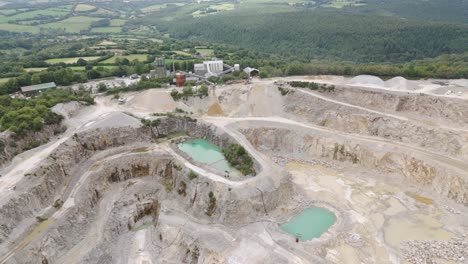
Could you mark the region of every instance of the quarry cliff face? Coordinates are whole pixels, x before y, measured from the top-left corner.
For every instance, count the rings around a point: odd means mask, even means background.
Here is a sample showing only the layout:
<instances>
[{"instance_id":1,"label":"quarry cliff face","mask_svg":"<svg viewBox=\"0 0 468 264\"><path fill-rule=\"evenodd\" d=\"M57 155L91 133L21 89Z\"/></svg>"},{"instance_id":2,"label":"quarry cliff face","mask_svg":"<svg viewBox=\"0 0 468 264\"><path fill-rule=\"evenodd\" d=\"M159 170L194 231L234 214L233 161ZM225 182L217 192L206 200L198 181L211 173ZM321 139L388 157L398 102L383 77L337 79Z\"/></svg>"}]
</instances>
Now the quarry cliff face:
<instances>
[{"instance_id":1,"label":"quarry cliff face","mask_svg":"<svg viewBox=\"0 0 468 264\"><path fill-rule=\"evenodd\" d=\"M107 242L120 243L125 234L137 229L144 222L151 222L154 226L158 225L160 211L173 207L181 210L194 217L228 225L233 223L254 221L283 202L289 194L291 186L285 179L279 185L259 190L253 187L227 187L209 179L199 177L191 180L188 176L189 171L183 164L153 142L155 130L164 135L176 132L184 132L194 136L208 138L222 146L234 142L232 138L214 129L209 125L186 119L163 119L158 128L132 128L104 129L76 134L55 150L41 166L27 175L15 186L15 193L0 203L0 213L2 220L0 242L0 252L6 252L6 245L15 238L23 236L23 232L33 231L38 228L48 228L48 235L42 240L24 243L19 250L24 254L15 254L14 259L17 263L34 263L38 259L45 259L50 263L60 263L66 255L76 250L76 242L91 240L86 230L98 223L103 230L96 230L95 245L83 258L86 263L96 263L100 258L100 250L108 251L117 250ZM99 239L106 236L107 244Z\"/></svg>"},{"instance_id":2,"label":"quarry cliff face","mask_svg":"<svg viewBox=\"0 0 468 264\"><path fill-rule=\"evenodd\" d=\"M306 96L297 92L291 92L285 98L285 111L289 117L295 120L308 122L313 124L348 133L353 133L377 137L410 144L428 149L432 151L459 157L468 160L468 133L463 131L456 131L443 128L425 123L419 123L385 116L350 107L343 105L339 105L310 96ZM354 104L366 106L371 105L378 105L377 109L385 109L387 95L383 95L379 93L370 93L370 98L366 99L366 94L362 95L344 90L339 92L323 93L323 95L335 99L341 99L341 93L348 94L349 92L351 97L346 100ZM442 115L459 116L458 105L453 111L441 109L438 113ZM422 106L410 110L423 116L430 116L434 113L421 110ZM426 109L432 109L431 104L432 100L426 100L420 99L422 105L426 105ZM406 100L395 96L390 96L394 101L402 100ZM451 106L448 103L443 105Z\"/></svg>"},{"instance_id":3,"label":"quarry cliff face","mask_svg":"<svg viewBox=\"0 0 468 264\"><path fill-rule=\"evenodd\" d=\"M57 124L53 125L48 125L44 126L42 130L38 132L29 132L24 135L20 136L15 136L14 133L7 131L0 133L0 168L8 164L15 156L28 150L49 142L49 140L55 137L66 130L66 127L62 124Z\"/></svg>"},{"instance_id":4,"label":"quarry cliff face","mask_svg":"<svg viewBox=\"0 0 468 264\"><path fill-rule=\"evenodd\" d=\"M383 143L378 146L363 140L350 140L343 136L331 136L326 133L317 133L305 132L295 129L263 127L259 128L245 129L241 131L256 149L271 155L283 155L296 160L327 159L334 161L344 162L362 167L374 172L377 179L382 172L402 177L405 181L429 188L459 203L468 205L468 181L462 171L441 166L438 161L430 156L414 151L407 152L395 149Z\"/></svg>"}]
</instances>

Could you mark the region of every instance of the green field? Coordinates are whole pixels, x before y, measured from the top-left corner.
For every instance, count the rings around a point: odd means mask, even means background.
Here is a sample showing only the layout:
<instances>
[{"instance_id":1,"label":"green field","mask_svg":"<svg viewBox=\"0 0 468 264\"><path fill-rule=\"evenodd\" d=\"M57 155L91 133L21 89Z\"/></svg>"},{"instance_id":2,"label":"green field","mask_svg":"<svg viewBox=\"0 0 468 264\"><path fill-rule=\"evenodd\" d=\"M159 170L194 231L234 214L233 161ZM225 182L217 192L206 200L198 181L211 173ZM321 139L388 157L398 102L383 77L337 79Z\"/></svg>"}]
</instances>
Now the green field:
<instances>
[{"instance_id":1,"label":"green field","mask_svg":"<svg viewBox=\"0 0 468 264\"><path fill-rule=\"evenodd\" d=\"M166 7L166 4L156 4L154 5L148 6L141 9L141 11L145 13L150 12L156 11L158 10Z\"/></svg>"},{"instance_id":2,"label":"green field","mask_svg":"<svg viewBox=\"0 0 468 264\"><path fill-rule=\"evenodd\" d=\"M219 11L225 11L232 10L236 7L235 6L234 4L224 3L226 4L222 4L210 5L209 8L215 9Z\"/></svg>"},{"instance_id":3,"label":"green field","mask_svg":"<svg viewBox=\"0 0 468 264\"><path fill-rule=\"evenodd\" d=\"M27 72L38 72L43 71L49 69L46 67L39 67L35 68L25 68L24 70Z\"/></svg>"},{"instance_id":4,"label":"green field","mask_svg":"<svg viewBox=\"0 0 468 264\"><path fill-rule=\"evenodd\" d=\"M214 50L212 49L205 49L199 48L201 49L196 49L196 52L205 57L209 57L214 55Z\"/></svg>"},{"instance_id":5,"label":"green field","mask_svg":"<svg viewBox=\"0 0 468 264\"><path fill-rule=\"evenodd\" d=\"M113 19L109 22L111 22L110 25L112 27L119 27L124 25L127 21L128 20L122 19Z\"/></svg>"},{"instance_id":6,"label":"green field","mask_svg":"<svg viewBox=\"0 0 468 264\"><path fill-rule=\"evenodd\" d=\"M44 28L63 29L65 32L70 33L80 33L80 31L84 30L88 30L93 22L100 20L100 18L95 18L82 16L78 16L76 17L71 17L64 20L48 24L47 24L40 26Z\"/></svg>"},{"instance_id":7,"label":"green field","mask_svg":"<svg viewBox=\"0 0 468 264\"><path fill-rule=\"evenodd\" d=\"M0 84L6 83L10 78L0 78Z\"/></svg>"},{"instance_id":8,"label":"green field","mask_svg":"<svg viewBox=\"0 0 468 264\"><path fill-rule=\"evenodd\" d=\"M16 21L21 20L26 20L43 17L62 17L68 14L71 10L73 6L71 5L64 5L66 6L62 6L51 8L49 8L41 10L37 10L29 12L20 13L12 16L4 17L0 17L0 22Z\"/></svg>"},{"instance_id":9,"label":"green field","mask_svg":"<svg viewBox=\"0 0 468 264\"><path fill-rule=\"evenodd\" d=\"M103 41L95 45L98 46L113 46L117 45L117 43L110 41Z\"/></svg>"},{"instance_id":10,"label":"green field","mask_svg":"<svg viewBox=\"0 0 468 264\"><path fill-rule=\"evenodd\" d=\"M92 68L95 69L102 68L107 69L111 69L118 68L118 66L107 65L104 65L100 66L96 66Z\"/></svg>"},{"instance_id":11,"label":"green field","mask_svg":"<svg viewBox=\"0 0 468 264\"><path fill-rule=\"evenodd\" d=\"M4 24L0 24L0 30L8 31L13 32L35 33L39 33L40 32L40 28L36 26L30 26L22 25L10 24L2 23Z\"/></svg>"},{"instance_id":12,"label":"green field","mask_svg":"<svg viewBox=\"0 0 468 264\"><path fill-rule=\"evenodd\" d=\"M91 61L99 59L101 57L94 56L96 57L83 57L65 58L58 58L46 60L46 63L51 64L57 64L62 63L71 64L75 63L81 58L87 61Z\"/></svg>"},{"instance_id":13,"label":"green field","mask_svg":"<svg viewBox=\"0 0 468 264\"><path fill-rule=\"evenodd\" d=\"M115 56L101 62L99 63L104 64L113 64L115 63L117 58L122 59L126 58L127 59L130 61L137 60L141 62L146 61L148 55L146 54L131 54L133 55L119 56Z\"/></svg>"},{"instance_id":14,"label":"green field","mask_svg":"<svg viewBox=\"0 0 468 264\"><path fill-rule=\"evenodd\" d=\"M96 7L92 5L84 4L78 4L75 8L75 12L85 12L90 11L96 9Z\"/></svg>"},{"instance_id":15,"label":"green field","mask_svg":"<svg viewBox=\"0 0 468 264\"><path fill-rule=\"evenodd\" d=\"M97 28L92 28L91 32L98 33L120 33L122 29L122 27L99 27Z\"/></svg>"},{"instance_id":16,"label":"green field","mask_svg":"<svg viewBox=\"0 0 468 264\"><path fill-rule=\"evenodd\" d=\"M176 55L185 56L191 56L191 54L183 51L174 51L174 53L178 54Z\"/></svg>"}]
</instances>

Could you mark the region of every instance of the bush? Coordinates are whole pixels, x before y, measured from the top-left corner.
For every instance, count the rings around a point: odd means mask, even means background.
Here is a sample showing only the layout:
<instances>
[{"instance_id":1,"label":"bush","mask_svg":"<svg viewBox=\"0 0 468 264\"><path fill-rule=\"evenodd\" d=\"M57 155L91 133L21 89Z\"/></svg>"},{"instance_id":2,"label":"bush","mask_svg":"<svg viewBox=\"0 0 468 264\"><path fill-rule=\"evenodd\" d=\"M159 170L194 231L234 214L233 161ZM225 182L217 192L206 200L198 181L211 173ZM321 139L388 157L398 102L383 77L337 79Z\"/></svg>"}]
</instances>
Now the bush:
<instances>
[{"instance_id":1,"label":"bush","mask_svg":"<svg viewBox=\"0 0 468 264\"><path fill-rule=\"evenodd\" d=\"M223 153L226 158L226 159L230 165L238 170L244 175L246 175L255 174L255 171L253 167L254 163L252 158L250 156L245 149L245 148L240 145L236 144L232 144L227 148L223 149Z\"/></svg>"},{"instance_id":2,"label":"bush","mask_svg":"<svg viewBox=\"0 0 468 264\"><path fill-rule=\"evenodd\" d=\"M107 91L107 87L104 83L100 83L99 82L97 91L100 93L106 92Z\"/></svg>"},{"instance_id":3,"label":"bush","mask_svg":"<svg viewBox=\"0 0 468 264\"><path fill-rule=\"evenodd\" d=\"M208 96L208 90L209 90L208 86L204 85L203 85L198 89L198 93L204 96Z\"/></svg>"},{"instance_id":4,"label":"bush","mask_svg":"<svg viewBox=\"0 0 468 264\"><path fill-rule=\"evenodd\" d=\"M191 180L196 179L198 176L198 174L192 171L191 170L188 174L188 178Z\"/></svg>"}]
</instances>

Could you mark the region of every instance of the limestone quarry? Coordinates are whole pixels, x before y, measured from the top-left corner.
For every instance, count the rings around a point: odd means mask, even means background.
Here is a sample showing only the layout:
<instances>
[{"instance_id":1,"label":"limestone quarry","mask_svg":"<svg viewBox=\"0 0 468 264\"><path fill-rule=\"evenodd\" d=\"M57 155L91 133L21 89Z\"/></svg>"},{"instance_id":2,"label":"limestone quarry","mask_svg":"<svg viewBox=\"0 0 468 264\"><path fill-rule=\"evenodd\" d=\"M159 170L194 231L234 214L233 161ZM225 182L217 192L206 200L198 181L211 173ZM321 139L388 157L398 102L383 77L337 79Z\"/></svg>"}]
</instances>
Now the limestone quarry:
<instances>
[{"instance_id":1,"label":"limestone quarry","mask_svg":"<svg viewBox=\"0 0 468 264\"><path fill-rule=\"evenodd\" d=\"M273 79L254 79L251 83L211 86L208 96L195 96L174 101L170 95L171 89L155 89L124 94L126 102L121 104L111 96L97 96L95 105L85 107L76 102L54 107L65 119L66 132L49 138L48 143L20 154L1 157L0 188L0 264L125 263L131 264L192 263L468 263L468 82L464 80L407 80L401 77L385 80L371 76L344 77L336 76L302 76ZM224 170L218 162L184 152L179 144L207 143L214 158L230 146L239 144L252 159L254 173L242 174L238 169ZM321 90L292 87L290 81L316 82L334 89ZM298 223L298 231L286 231L285 223ZM321 227L317 234L308 231ZM322 211L306 211L318 207Z\"/></svg>"}]
</instances>

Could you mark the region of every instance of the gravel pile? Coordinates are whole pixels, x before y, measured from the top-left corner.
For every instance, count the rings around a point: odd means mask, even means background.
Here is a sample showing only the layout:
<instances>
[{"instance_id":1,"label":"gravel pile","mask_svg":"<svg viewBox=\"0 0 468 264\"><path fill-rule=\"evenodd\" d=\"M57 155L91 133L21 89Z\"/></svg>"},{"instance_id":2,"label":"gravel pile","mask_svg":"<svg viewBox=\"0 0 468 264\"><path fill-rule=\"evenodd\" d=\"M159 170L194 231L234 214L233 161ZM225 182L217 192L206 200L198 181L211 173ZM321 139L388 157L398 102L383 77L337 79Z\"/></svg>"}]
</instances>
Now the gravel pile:
<instances>
[{"instance_id":1,"label":"gravel pile","mask_svg":"<svg viewBox=\"0 0 468 264\"><path fill-rule=\"evenodd\" d=\"M411 263L418 264L435 263L439 263L436 259L441 259L454 261L458 263L464 263L465 259L467 259L468 251L468 241L466 235L462 236L464 237L457 238L450 241L407 241L403 250L404 259Z\"/></svg>"},{"instance_id":2,"label":"gravel pile","mask_svg":"<svg viewBox=\"0 0 468 264\"><path fill-rule=\"evenodd\" d=\"M340 169L339 167L332 163L326 161L316 160L308 160L296 159L292 159L287 157L281 156L273 156L271 159L277 164L283 167L289 162L296 162L304 164L319 165L323 166L327 168L334 169Z\"/></svg>"}]
</instances>

